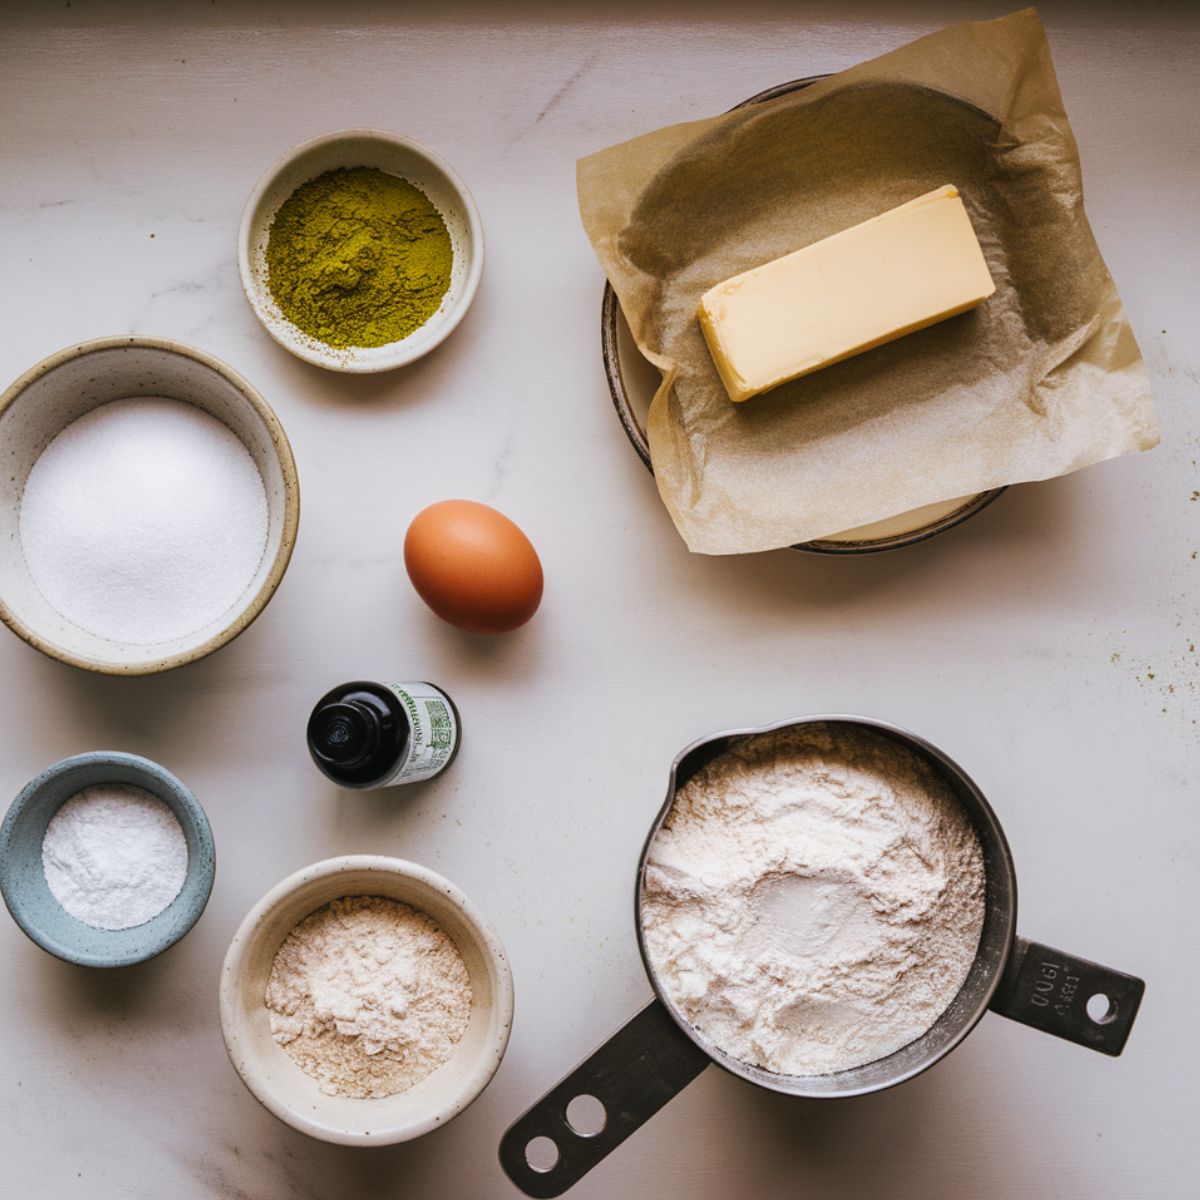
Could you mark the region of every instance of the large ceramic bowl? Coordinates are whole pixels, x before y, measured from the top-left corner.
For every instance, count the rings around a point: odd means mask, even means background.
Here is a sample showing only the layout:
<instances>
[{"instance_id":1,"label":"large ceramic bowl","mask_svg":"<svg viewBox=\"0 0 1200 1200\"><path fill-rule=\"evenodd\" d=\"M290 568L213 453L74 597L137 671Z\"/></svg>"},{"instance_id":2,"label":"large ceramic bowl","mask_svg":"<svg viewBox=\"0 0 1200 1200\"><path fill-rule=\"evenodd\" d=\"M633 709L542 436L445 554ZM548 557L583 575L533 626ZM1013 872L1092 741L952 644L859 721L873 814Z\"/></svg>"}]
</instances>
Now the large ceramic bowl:
<instances>
[{"instance_id":1,"label":"large ceramic bowl","mask_svg":"<svg viewBox=\"0 0 1200 1200\"><path fill-rule=\"evenodd\" d=\"M449 164L428 148L399 135L371 129L350 129L322 135L287 152L267 172L247 201L238 236L238 262L242 285L250 305L268 333L282 346L305 361L336 371L355 373L381 372L408 364L437 347L462 321L477 291L483 264L483 230L477 206L466 185ZM269 289L266 252L271 226L279 207L303 184L333 169L369 167L403 178L424 192L443 218L451 239L453 258L449 287L438 310L420 327L401 340L377 347L334 348L304 333L286 318Z\"/></svg>"},{"instance_id":2,"label":"large ceramic bowl","mask_svg":"<svg viewBox=\"0 0 1200 1200\"><path fill-rule=\"evenodd\" d=\"M203 352L171 340L130 336L100 339L67 348L41 361L0 395L0 618L31 646L58 660L97 672L128 675L150 674L194 662L229 642L250 625L266 606L284 575L294 547L299 517L299 486L290 444L275 414L258 392L231 368ZM232 607L202 627L170 641L145 644L122 644L86 631L65 618L43 598L28 570L20 539L19 512L26 479L42 450L71 422L109 401L136 396L166 397L194 404L224 423L244 443L262 475L268 506L267 543L257 569Z\"/></svg>"},{"instance_id":3,"label":"large ceramic bowl","mask_svg":"<svg viewBox=\"0 0 1200 1200\"><path fill-rule=\"evenodd\" d=\"M169 771L146 758L119 752L90 752L57 762L28 784L14 800L0 828L0 891L14 920L37 945L63 960L83 966L109 968L129 965L151 959L181 939L195 924L207 904L215 875L215 848L207 816L191 792ZM180 893L161 913L139 926L121 930L99 929L79 921L64 910L49 889L42 864L41 848L48 824L62 804L82 789L105 784L131 785L150 792L170 808L183 828L188 854L187 873Z\"/></svg>"},{"instance_id":4,"label":"large ceramic bowl","mask_svg":"<svg viewBox=\"0 0 1200 1200\"><path fill-rule=\"evenodd\" d=\"M346 856L318 862L283 880L256 904L241 924L226 955L220 986L220 1014L223 1034L232 1063L253 1095L280 1120L317 1139L347 1145L378 1145L411 1140L439 1127L465 1109L484 1089L496 1071L507 1047L513 1014L512 973L499 938L463 893L445 878L415 863L380 856ZM329 901L351 895L382 896L406 903L433 918L454 942L468 969L473 995L468 1027L446 1063L408 1090L386 1098L362 1099L325 1095L273 1039L264 998L275 954L297 923Z\"/></svg>"}]
</instances>

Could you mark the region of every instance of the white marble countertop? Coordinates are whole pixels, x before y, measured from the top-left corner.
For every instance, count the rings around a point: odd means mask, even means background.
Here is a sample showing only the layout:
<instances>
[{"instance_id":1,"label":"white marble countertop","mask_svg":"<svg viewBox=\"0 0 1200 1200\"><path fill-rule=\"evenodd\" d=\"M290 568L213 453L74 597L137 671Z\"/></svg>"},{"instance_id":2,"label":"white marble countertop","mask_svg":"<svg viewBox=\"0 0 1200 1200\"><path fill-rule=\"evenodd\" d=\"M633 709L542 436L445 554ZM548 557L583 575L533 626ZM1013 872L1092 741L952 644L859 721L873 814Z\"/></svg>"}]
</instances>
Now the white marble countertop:
<instances>
[{"instance_id":1,"label":"white marble countertop","mask_svg":"<svg viewBox=\"0 0 1200 1200\"><path fill-rule=\"evenodd\" d=\"M75 3L4 6L0 29L0 384L67 343L121 331L174 336L226 359L261 389L289 431L301 475L304 511L294 563L265 616L238 641L200 664L160 678L104 679L49 662L6 632L0 637L0 797L9 797L50 761L91 748L122 748L160 760L193 788L209 812L219 849L216 887L204 918L182 943L153 963L109 975L70 967L37 950L5 915L0 921L0 1148L4 1196L117 1200L515 1196L495 1157L506 1124L649 997L631 926L633 868L675 752L703 733L814 711L858 711L906 725L943 747L977 779L1003 820L1019 865L1022 933L1145 977L1147 996L1125 1056L1113 1061L990 1015L952 1057L902 1089L839 1103L786 1100L711 1069L571 1194L579 1196L946 1198L967 1196L1178 1197L1194 1194L1199 812L1192 783L1200 736L1198 293L1200 11L1188 4L1045 3L1043 14L1082 154L1090 216L1145 352L1166 434L1159 450L1011 492L967 525L914 550L848 561L783 552L732 561L688 556L610 408L597 345L601 275L577 221L572 163L579 155L668 122L718 111L774 82L849 65L960 17L997 15L1004 6L943 0L756 5L261 3ZM309 1141L258 1107L226 1060L216 1014L217 969L245 910L284 874L319 858L358 850L409 856L453 878L498 926L516 970L517 1016L508 1055L488 1092L454 1124L414 1144L360 1152ZM478 197L489 239L483 284L473 311L446 346L409 370L372 378L337 377L291 359L256 325L236 280L235 233L243 202L266 165L295 142L341 126L380 126L426 141L456 165ZM477 497L512 515L538 545L548 577L543 610L522 633L490 642L459 635L423 609L402 572L402 533L416 509L445 496ZM468 735L459 762L431 786L361 795L336 791L311 768L301 737L309 705L333 682L377 674L436 679L460 702Z\"/></svg>"}]
</instances>

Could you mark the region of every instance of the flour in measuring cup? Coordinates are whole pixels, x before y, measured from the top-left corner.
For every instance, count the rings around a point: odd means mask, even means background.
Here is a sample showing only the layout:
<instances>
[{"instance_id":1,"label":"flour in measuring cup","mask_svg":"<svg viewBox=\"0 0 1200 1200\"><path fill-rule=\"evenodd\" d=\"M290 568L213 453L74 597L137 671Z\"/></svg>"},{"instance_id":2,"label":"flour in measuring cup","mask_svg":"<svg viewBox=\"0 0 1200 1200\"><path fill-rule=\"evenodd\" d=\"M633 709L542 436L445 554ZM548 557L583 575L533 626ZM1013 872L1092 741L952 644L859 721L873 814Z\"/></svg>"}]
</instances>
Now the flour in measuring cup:
<instances>
[{"instance_id":1,"label":"flour in measuring cup","mask_svg":"<svg viewBox=\"0 0 1200 1200\"><path fill-rule=\"evenodd\" d=\"M884 1058L924 1034L952 1002L968 973L978 947L984 912L984 870L979 840L951 790L930 765L902 744L862 726L816 723L752 737L734 745L681 787L650 848L641 899L647 953L665 993L692 1024L718 1048L746 1063L784 1074L823 1075Z\"/></svg>"}]
</instances>

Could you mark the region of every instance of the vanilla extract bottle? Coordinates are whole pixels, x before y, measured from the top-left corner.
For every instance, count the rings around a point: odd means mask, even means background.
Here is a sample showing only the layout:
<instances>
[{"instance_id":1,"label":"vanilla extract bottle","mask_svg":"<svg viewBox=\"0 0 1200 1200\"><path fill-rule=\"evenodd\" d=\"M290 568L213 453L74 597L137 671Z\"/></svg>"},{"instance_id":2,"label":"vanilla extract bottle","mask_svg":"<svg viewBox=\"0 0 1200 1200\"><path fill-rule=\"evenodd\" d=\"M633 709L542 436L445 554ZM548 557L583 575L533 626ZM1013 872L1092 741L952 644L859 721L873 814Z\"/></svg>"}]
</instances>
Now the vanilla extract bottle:
<instances>
[{"instance_id":1,"label":"vanilla extract bottle","mask_svg":"<svg viewBox=\"0 0 1200 1200\"><path fill-rule=\"evenodd\" d=\"M364 789L400 785L432 779L446 769L457 755L461 738L461 721L455 704L443 690L425 681L390 684L356 680L333 689L319 700L307 724L307 743L312 760L326 776L342 787Z\"/></svg>"}]
</instances>

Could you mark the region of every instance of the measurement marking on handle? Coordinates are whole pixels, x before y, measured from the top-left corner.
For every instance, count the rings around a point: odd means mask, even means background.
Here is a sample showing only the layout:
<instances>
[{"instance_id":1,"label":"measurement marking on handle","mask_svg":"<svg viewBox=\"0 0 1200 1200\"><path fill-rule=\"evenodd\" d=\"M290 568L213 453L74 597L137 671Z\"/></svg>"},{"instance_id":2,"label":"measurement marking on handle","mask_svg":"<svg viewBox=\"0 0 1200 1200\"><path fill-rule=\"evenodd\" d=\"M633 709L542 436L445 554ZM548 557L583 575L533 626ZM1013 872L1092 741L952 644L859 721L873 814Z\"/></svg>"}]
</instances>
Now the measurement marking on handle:
<instances>
[{"instance_id":1,"label":"measurement marking on handle","mask_svg":"<svg viewBox=\"0 0 1200 1200\"><path fill-rule=\"evenodd\" d=\"M1079 975L1073 974L1065 963L1052 961L1042 961L1037 975L1033 982L1033 990L1030 996L1030 1003L1036 1007L1052 1007L1058 1015L1065 1016L1070 1013L1081 982Z\"/></svg>"}]
</instances>

